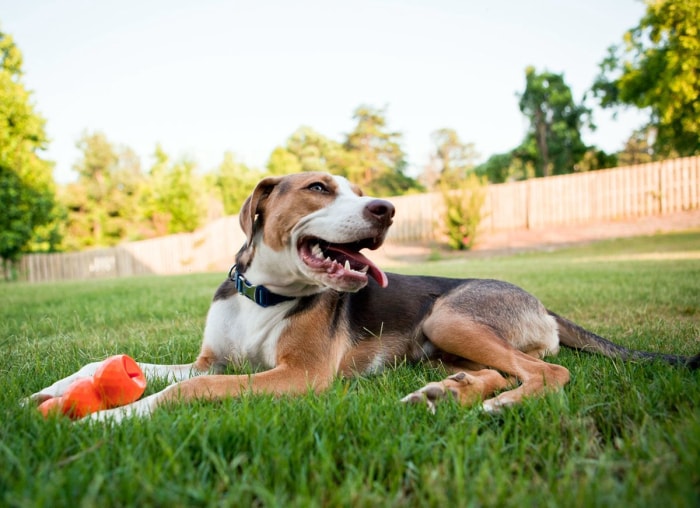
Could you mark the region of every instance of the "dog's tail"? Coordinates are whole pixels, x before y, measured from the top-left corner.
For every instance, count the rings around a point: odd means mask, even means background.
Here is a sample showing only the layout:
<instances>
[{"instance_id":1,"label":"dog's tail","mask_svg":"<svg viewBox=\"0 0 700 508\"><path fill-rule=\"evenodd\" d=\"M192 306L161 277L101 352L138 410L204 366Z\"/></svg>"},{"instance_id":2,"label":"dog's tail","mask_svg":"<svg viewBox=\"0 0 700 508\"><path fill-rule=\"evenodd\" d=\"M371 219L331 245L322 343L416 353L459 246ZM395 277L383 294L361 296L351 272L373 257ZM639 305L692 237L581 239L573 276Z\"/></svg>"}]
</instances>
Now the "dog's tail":
<instances>
[{"instance_id":1,"label":"dog's tail","mask_svg":"<svg viewBox=\"0 0 700 508\"><path fill-rule=\"evenodd\" d=\"M697 370L700 366L700 354L690 357L678 355L631 350L607 340L548 310L549 315L554 317L558 325L560 343L567 347L584 351L601 354L608 357L626 360L661 360L676 366L683 366Z\"/></svg>"}]
</instances>

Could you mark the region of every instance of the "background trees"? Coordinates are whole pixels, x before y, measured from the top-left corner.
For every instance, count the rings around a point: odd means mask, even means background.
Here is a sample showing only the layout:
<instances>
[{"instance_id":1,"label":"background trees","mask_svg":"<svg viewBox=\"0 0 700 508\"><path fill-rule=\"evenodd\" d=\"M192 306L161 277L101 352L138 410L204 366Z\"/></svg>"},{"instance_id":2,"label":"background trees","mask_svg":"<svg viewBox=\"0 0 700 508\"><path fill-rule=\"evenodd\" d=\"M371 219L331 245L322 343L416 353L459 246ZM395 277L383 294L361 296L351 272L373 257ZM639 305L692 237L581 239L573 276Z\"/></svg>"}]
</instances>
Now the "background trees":
<instances>
[{"instance_id":1,"label":"background trees","mask_svg":"<svg viewBox=\"0 0 700 508\"><path fill-rule=\"evenodd\" d=\"M361 106L354 111L353 119L357 122L353 130L340 142L328 138L307 127L301 127L288 138L286 146L274 148L268 163L268 171L275 175L292 173L300 171L325 171L344 176L354 183L358 184L369 194L380 196L398 195L413 190L421 190L421 185L413 178L406 174L407 165L401 144L402 138L401 134L387 130L386 114L384 110L368 106Z\"/></svg>"},{"instance_id":2,"label":"background trees","mask_svg":"<svg viewBox=\"0 0 700 508\"><path fill-rule=\"evenodd\" d=\"M401 146L402 136L399 132L388 131L385 110L366 106L359 106L355 111L353 117L357 122L354 130L347 135L343 146L346 152L344 159L345 164L341 173L354 183L358 184L370 194L381 196L397 195L422 188L417 181L405 174L407 163L405 159L405 154Z\"/></svg>"},{"instance_id":3,"label":"background trees","mask_svg":"<svg viewBox=\"0 0 700 508\"><path fill-rule=\"evenodd\" d=\"M0 215L0 257L6 277L11 263L17 260L21 252L30 248L32 240L47 243L44 248L53 249L55 240L54 230L48 227L56 216L55 191L52 175L52 164L40 156L48 143L44 128L45 120L35 111L30 99L30 94L22 83L22 55L10 35L0 31L0 200L3 209ZM42 232L44 238L36 238Z\"/></svg>"},{"instance_id":4,"label":"background trees","mask_svg":"<svg viewBox=\"0 0 700 508\"><path fill-rule=\"evenodd\" d=\"M621 44L612 46L591 89L603 107L633 106L649 112L649 122L635 131L617 154L609 154L582 141L585 130L594 128L586 97L576 100L562 73L525 68L524 86L517 103L528 124L521 144L503 153L493 155L476 167L478 156L473 144L461 140L455 130L443 127L432 134L434 149L418 183L408 166L401 133L389 128L386 109L363 104L353 111L353 129L336 140L307 127L301 127L271 153L265 169L250 168L228 151L219 166L202 175L193 160L172 158L160 147L156 147L149 170L142 171L140 158L129 148L112 144L102 132L86 133L77 141L81 154L75 165L78 181L56 188L52 179L52 164L41 156L48 143L42 117L36 113L22 81L22 55L10 36L0 31L0 231L0 258L5 262L31 250L78 249L192 230L209 218L236 213L256 183L265 174L278 175L301 171L325 171L345 176L371 194L386 197L428 188L454 191L474 181L473 174L484 176L494 183L610 167L647 162L664 156L700 154L700 0L649 0L645 14L637 26L625 33ZM459 230L456 239L463 244L474 236Z\"/></svg>"},{"instance_id":5,"label":"background trees","mask_svg":"<svg viewBox=\"0 0 700 508\"><path fill-rule=\"evenodd\" d=\"M341 172L345 163L346 155L342 144L326 137L309 127L303 126L296 130L288 139L285 147L277 147L271 154L268 164L268 171L274 175L281 175L304 171L324 171L334 173Z\"/></svg>"},{"instance_id":6,"label":"background trees","mask_svg":"<svg viewBox=\"0 0 700 508\"><path fill-rule=\"evenodd\" d=\"M66 210L65 231L62 247L68 250L78 250L86 247L109 246L128 240L136 240L175 233L192 231L201 225L208 212L208 206L204 181L195 173L196 165L188 160L172 162L162 148L157 146L154 155L154 163L147 174L142 173L139 159L129 147L114 147L102 132L84 134L76 144L83 154L74 166L78 175L78 181L67 185L60 196ZM221 177L223 173L213 175L211 188L231 183L227 168L225 178Z\"/></svg>"},{"instance_id":7,"label":"background trees","mask_svg":"<svg viewBox=\"0 0 700 508\"><path fill-rule=\"evenodd\" d=\"M655 132L653 147L655 154L661 156L700 154L700 0L661 0L647 2L647 12L638 25L625 33L622 45L610 46L608 56L601 62L601 71L592 88L603 107L632 106L650 111L650 120L644 128L653 128Z\"/></svg>"},{"instance_id":8,"label":"background trees","mask_svg":"<svg viewBox=\"0 0 700 508\"><path fill-rule=\"evenodd\" d=\"M429 188L433 188L440 184L445 184L449 186L454 186L468 174L475 166L479 156L475 149L474 144L462 142L456 131L449 128L442 128L432 133L432 138L435 148L430 157L430 161L423 174L423 182Z\"/></svg>"},{"instance_id":9,"label":"background trees","mask_svg":"<svg viewBox=\"0 0 700 508\"><path fill-rule=\"evenodd\" d=\"M174 160L159 146L155 148L151 168L144 173L138 158L131 149L114 145L102 132L85 133L76 144L82 154L74 166L79 179L61 188L60 199L64 212L62 250L77 250L88 247L109 246L128 240L135 240L194 230L202 225L206 219L236 213L261 177L267 174L279 175L302 171L325 171L346 176L363 185L368 192L378 195L395 195L420 186L414 179L404 174L405 160L399 143L400 135L385 130L386 120L382 111L364 107L356 113L358 124L343 142L332 140L308 127L301 127L288 138L285 146L277 147L271 154L266 172L251 168L236 160L234 153L226 152L220 165L205 175L198 173L195 162L187 159Z\"/></svg>"},{"instance_id":10,"label":"background trees","mask_svg":"<svg viewBox=\"0 0 700 508\"><path fill-rule=\"evenodd\" d=\"M577 162L581 160L587 149L581 137L581 128L593 126L590 119L591 110L575 102L570 88L564 81L563 75L545 71L539 74L533 67L528 67L525 72L526 80L525 90L519 99L519 106L522 113L528 118L530 126L522 145L517 150L519 157L524 161L533 162L536 176L547 176L572 172Z\"/></svg>"},{"instance_id":11,"label":"background trees","mask_svg":"<svg viewBox=\"0 0 700 508\"><path fill-rule=\"evenodd\" d=\"M141 179L140 162L129 149L122 149L120 154L103 133L84 133L76 145L82 152L82 158L75 163L74 168L78 174L78 181L68 185L60 198L67 210L64 247L71 249L78 249L91 246L115 245L124 239L137 239L137 195Z\"/></svg>"},{"instance_id":12,"label":"background trees","mask_svg":"<svg viewBox=\"0 0 700 508\"><path fill-rule=\"evenodd\" d=\"M222 203L222 212L227 215L233 215L238 213L244 201L251 193L257 183L262 178L263 173L252 169L242 163L236 161L235 156L232 152L225 152L222 163L211 173L205 176L206 186L215 199Z\"/></svg>"},{"instance_id":13,"label":"background trees","mask_svg":"<svg viewBox=\"0 0 700 508\"><path fill-rule=\"evenodd\" d=\"M157 145L154 156L155 162L149 172L147 183L143 188L140 200L142 208L142 216L149 229L149 236L156 236L193 231L201 225L207 214L206 192L203 181L196 172L196 165L190 160L185 159L173 162L161 147Z\"/></svg>"},{"instance_id":14,"label":"background trees","mask_svg":"<svg viewBox=\"0 0 700 508\"><path fill-rule=\"evenodd\" d=\"M582 139L582 132L584 128L593 129L591 110L581 102L575 102L571 89L564 80L564 75L547 71L539 72L533 67L528 67L525 71L525 89L519 96L519 108L528 121L528 127L521 145L508 152L493 155L485 162L477 167L476 172L487 177L490 182L499 183L511 180L522 180L534 177L543 177L615 166L616 159L596 148L587 146Z\"/></svg>"}]
</instances>

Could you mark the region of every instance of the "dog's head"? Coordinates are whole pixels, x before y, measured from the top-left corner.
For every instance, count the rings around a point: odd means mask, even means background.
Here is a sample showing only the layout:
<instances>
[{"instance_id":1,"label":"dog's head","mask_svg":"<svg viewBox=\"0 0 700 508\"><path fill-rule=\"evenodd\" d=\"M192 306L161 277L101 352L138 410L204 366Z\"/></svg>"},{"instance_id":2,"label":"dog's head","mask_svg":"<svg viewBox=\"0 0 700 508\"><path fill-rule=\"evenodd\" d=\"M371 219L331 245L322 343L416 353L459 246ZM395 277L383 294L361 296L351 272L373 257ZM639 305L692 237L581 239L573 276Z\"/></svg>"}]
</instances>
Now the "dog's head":
<instances>
[{"instance_id":1,"label":"dog's head","mask_svg":"<svg viewBox=\"0 0 700 508\"><path fill-rule=\"evenodd\" d=\"M238 267L252 283L263 285L280 294L299 296L310 294L329 288L339 291L356 291L367 285L369 275L382 286L388 285L386 275L360 251L364 249L376 249L382 244L394 214L394 206L387 201L363 196L360 190L344 178L323 173L303 173L280 177L264 178L245 202L239 214L241 227L248 239L236 258Z\"/></svg>"}]
</instances>

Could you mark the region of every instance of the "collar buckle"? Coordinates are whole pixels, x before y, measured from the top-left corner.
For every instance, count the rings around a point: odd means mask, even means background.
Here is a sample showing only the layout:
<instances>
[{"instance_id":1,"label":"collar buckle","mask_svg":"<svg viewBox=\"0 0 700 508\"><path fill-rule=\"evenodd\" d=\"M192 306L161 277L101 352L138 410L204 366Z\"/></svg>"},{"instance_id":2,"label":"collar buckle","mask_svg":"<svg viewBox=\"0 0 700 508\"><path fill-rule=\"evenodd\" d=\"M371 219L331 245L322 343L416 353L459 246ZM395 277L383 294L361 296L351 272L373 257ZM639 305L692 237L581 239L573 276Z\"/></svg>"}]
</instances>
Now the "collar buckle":
<instances>
[{"instance_id":1,"label":"collar buckle","mask_svg":"<svg viewBox=\"0 0 700 508\"><path fill-rule=\"evenodd\" d=\"M258 286L253 284L245 278L242 274L238 272L236 264L229 270L229 279L235 284L237 292L264 308L286 301L296 299L293 297L275 294L262 285Z\"/></svg>"}]
</instances>

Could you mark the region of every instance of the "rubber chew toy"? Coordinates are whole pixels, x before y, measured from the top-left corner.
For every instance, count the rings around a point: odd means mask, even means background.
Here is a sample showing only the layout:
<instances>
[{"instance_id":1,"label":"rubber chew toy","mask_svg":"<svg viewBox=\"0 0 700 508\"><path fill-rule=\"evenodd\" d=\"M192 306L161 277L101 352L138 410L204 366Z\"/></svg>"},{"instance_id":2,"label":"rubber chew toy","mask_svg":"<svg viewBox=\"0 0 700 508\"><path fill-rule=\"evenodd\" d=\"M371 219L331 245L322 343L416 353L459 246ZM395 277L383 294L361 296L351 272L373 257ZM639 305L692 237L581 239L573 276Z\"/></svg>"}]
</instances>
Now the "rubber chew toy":
<instances>
[{"instance_id":1,"label":"rubber chew toy","mask_svg":"<svg viewBox=\"0 0 700 508\"><path fill-rule=\"evenodd\" d=\"M54 412L59 412L73 419L79 419L91 413L105 409L121 406L138 400L146 389L146 378L138 365L129 355L116 355L106 359L98 368L93 377L78 379L70 385L62 396L49 399L37 407L45 417Z\"/></svg>"}]
</instances>

